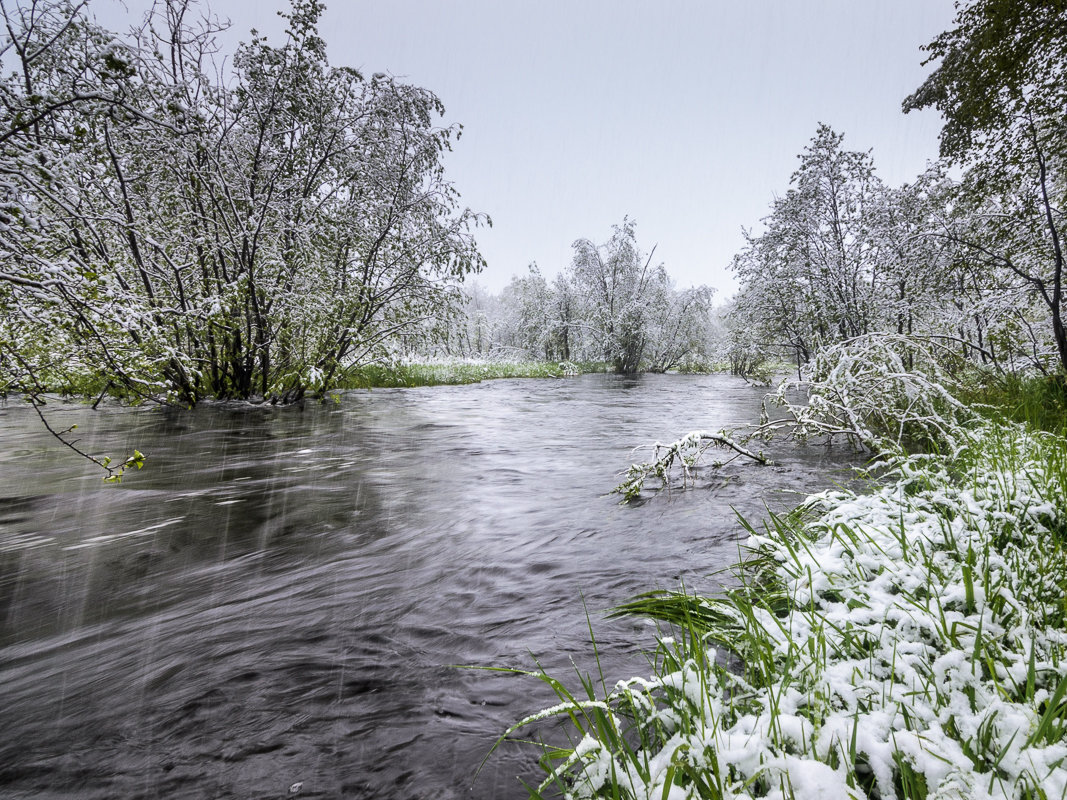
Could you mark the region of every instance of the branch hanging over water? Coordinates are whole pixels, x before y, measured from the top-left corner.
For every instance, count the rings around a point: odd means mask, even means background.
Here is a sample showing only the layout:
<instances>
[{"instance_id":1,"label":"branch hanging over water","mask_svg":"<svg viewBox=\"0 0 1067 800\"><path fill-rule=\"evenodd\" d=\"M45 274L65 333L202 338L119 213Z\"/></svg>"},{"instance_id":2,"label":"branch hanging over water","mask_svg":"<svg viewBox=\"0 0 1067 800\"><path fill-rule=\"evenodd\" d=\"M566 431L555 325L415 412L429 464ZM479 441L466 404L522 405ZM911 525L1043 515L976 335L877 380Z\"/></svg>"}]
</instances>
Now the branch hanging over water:
<instances>
[{"instance_id":1,"label":"branch hanging over water","mask_svg":"<svg viewBox=\"0 0 1067 800\"><path fill-rule=\"evenodd\" d=\"M774 464L760 452L754 452L732 437L725 431L713 432L698 430L689 433L673 443L664 445L658 442L654 445L654 458L650 461L631 465L625 474L625 480L613 490L624 495L624 502L628 502L638 497L647 479L651 476L659 477L663 487L670 488L670 477L675 467L680 467L683 485L688 485L693 479L692 470L709 449L716 447L735 453L726 462L717 462L714 466L720 466L739 457L745 457L763 465Z\"/></svg>"},{"instance_id":2,"label":"branch hanging over water","mask_svg":"<svg viewBox=\"0 0 1067 800\"><path fill-rule=\"evenodd\" d=\"M957 352L935 338L882 334L857 337L822 350L805 366L803 379L789 378L765 398L761 424L736 438L725 430L717 433L694 431L668 446L656 443L654 460L629 467L624 482L615 489L628 501L636 499L649 476L657 476L668 490L673 470L680 469L683 488L692 482L692 469L711 446L719 446L761 464L772 463L760 452L754 453L744 445L756 438L767 440L782 431L797 442L820 438L829 443L839 439L886 462L906 455L910 448L952 454L967 444L958 432L975 414L952 393L961 385L956 375L964 369ZM770 405L780 410L781 416L771 420ZM789 398L797 393L806 399L797 402Z\"/></svg>"}]
</instances>

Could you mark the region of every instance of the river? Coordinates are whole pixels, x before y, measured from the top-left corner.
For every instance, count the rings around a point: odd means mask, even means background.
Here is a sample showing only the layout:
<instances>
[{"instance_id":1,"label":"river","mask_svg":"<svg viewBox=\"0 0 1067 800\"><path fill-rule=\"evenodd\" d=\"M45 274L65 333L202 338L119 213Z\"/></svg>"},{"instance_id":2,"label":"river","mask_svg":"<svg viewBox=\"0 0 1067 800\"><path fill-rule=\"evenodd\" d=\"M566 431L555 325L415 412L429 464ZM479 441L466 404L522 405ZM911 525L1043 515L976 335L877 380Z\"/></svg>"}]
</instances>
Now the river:
<instances>
[{"instance_id":1,"label":"river","mask_svg":"<svg viewBox=\"0 0 1067 800\"><path fill-rule=\"evenodd\" d=\"M733 463L690 490L623 507L610 491L638 445L757 420L762 391L730 376L589 375L558 380L499 380L469 386L346 392L335 402L280 409L215 403L191 411L50 404L49 417L56 429L76 424L82 447L122 458L135 447L147 454L146 466L117 485L102 484L98 470L53 442L27 406L10 401L0 411L0 791L4 798L525 798L518 776L537 781L535 748L507 742L475 773L497 738L514 721L555 701L535 678L459 666L535 668L535 659L563 677L596 670L588 627L593 627L608 682L649 671L640 650L654 645L654 628L642 620L608 620L603 611L641 591L686 586L708 592L729 578L713 574L736 561L741 530L734 511L756 520L842 478L847 453L772 443L778 467Z\"/></svg>"}]
</instances>

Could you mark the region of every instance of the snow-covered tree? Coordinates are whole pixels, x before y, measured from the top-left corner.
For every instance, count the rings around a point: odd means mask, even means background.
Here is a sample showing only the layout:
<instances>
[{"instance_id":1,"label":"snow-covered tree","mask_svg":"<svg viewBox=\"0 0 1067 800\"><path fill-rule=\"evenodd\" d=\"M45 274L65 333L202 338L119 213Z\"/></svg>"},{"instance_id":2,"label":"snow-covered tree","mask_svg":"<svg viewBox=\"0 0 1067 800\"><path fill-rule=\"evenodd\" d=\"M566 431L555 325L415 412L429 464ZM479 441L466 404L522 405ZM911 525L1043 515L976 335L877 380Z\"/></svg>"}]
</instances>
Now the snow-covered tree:
<instances>
[{"instance_id":1,"label":"snow-covered tree","mask_svg":"<svg viewBox=\"0 0 1067 800\"><path fill-rule=\"evenodd\" d=\"M530 264L526 276L514 276L502 293L501 300L505 310L504 327L504 343L533 357L548 360L555 360L556 356L551 334L553 297L551 288L536 264Z\"/></svg>"},{"instance_id":2,"label":"snow-covered tree","mask_svg":"<svg viewBox=\"0 0 1067 800\"><path fill-rule=\"evenodd\" d=\"M12 73L0 85L5 124L0 132L0 285L0 360L8 387L29 391L56 384L110 386L129 395L161 397L191 404L206 396L295 400L308 389L332 384L347 368L373 357L396 336L445 312L456 296L451 286L482 264L471 234L481 217L459 207L456 192L444 176L441 160L456 131L436 124L444 109L434 94L378 73L368 80L354 70L330 66L316 26L323 6L314 0L294 0L285 42L275 47L259 36L238 49L231 75L217 78L212 62L215 27L193 19L189 2L165 0L133 35L122 38L89 22L81 4L35 2L4 11Z\"/></svg>"},{"instance_id":3,"label":"snow-covered tree","mask_svg":"<svg viewBox=\"0 0 1067 800\"><path fill-rule=\"evenodd\" d=\"M691 356L706 358L709 344L711 340L713 290L705 286L679 290L667 285L665 296L650 306L650 321L645 354L649 372L664 372L677 367Z\"/></svg>"},{"instance_id":4,"label":"snow-covered tree","mask_svg":"<svg viewBox=\"0 0 1067 800\"><path fill-rule=\"evenodd\" d=\"M615 225L608 241L600 246L588 239L579 239L573 243L574 254L571 266L571 280L583 309L583 317L589 331L589 340L599 359L609 362L619 373L633 373L638 370L648 344L654 317L653 308L665 304L670 282L663 265L652 265L655 247L646 255L638 248L634 221L626 218L621 225Z\"/></svg>"},{"instance_id":5,"label":"snow-covered tree","mask_svg":"<svg viewBox=\"0 0 1067 800\"><path fill-rule=\"evenodd\" d=\"M1060 370L1067 370L1067 324L1064 319L1065 266L1064 217L1067 200L1067 119L1063 114L1067 97L1067 4L1040 0L979 0L960 7L953 27L924 48L938 64L926 81L904 103L904 110L936 107L946 120L941 135L941 154L967 170L956 201L971 220L967 229L949 231L977 269L1010 276L1003 284L1023 284L1045 312L1047 328Z\"/></svg>"},{"instance_id":6,"label":"snow-covered tree","mask_svg":"<svg viewBox=\"0 0 1067 800\"><path fill-rule=\"evenodd\" d=\"M734 260L733 269L745 290L745 303L759 319L769 342L784 350L797 352L805 361L818 347L866 333L877 326L878 299L883 277L880 271L882 257L875 212L884 192L869 153L843 149L843 136L822 124L801 157L801 165L791 178L791 188L773 203L771 212L764 220L765 230L758 235L748 234L746 247Z\"/></svg>"}]
</instances>

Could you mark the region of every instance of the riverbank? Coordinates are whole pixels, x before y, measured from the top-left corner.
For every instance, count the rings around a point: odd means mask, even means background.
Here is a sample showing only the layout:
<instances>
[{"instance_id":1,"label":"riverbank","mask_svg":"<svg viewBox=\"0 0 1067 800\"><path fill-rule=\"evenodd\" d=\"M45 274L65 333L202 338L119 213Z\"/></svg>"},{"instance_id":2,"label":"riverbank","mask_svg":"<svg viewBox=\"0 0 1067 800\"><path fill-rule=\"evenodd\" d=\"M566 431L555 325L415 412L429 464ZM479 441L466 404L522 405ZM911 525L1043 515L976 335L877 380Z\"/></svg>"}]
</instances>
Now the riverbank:
<instances>
[{"instance_id":1,"label":"riverbank","mask_svg":"<svg viewBox=\"0 0 1067 800\"><path fill-rule=\"evenodd\" d=\"M472 384L486 380L514 378L559 378L594 373L611 372L611 366L603 362L580 362L508 361L465 359L449 360L404 361L366 364L347 371L344 377L326 392L356 389L399 388ZM105 395L124 400L130 399L119 384L59 381L42 388L42 394L51 393L63 397L78 397L97 401ZM686 364L677 370L678 374L713 374L729 372L729 365L722 364L704 365Z\"/></svg>"},{"instance_id":2,"label":"riverbank","mask_svg":"<svg viewBox=\"0 0 1067 800\"><path fill-rule=\"evenodd\" d=\"M493 361L469 359L403 361L367 364L348 370L342 379L326 391L380 388L409 388L426 386L465 385L493 379L510 378L556 378L609 371L609 366L602 362ZM129 399L120 385L64 381L58 380L42 387L42 393L51 393L64 397L79 397L91 400L107 395L123 400Z\"/></svg>"},{"instance_id":3,"label":"riverbank","mask_svg":"<svg viewBox=\"0 0 1067 800\"><path fill-rule=\"evenodd\" d=\"M864 492L837 490L811 496L792 513L749 528L748 557L736 571L739 587L715 598L679 593L645 595L618 610L672 624L651 655L652 676L611 683L590 680L573 696L554 677L537 675L559 693L560 705L522 721L513 732L547 716L569 719L570 742L545 745L543 793L554 787L569 797L759 798L1062 798L1067 792L1067 506L1067 441L1007 417L1026 415L1025 404L1000 408L952 429L954 446L939 453L891 456ZM1028 404L1047 415L1048 403Z\"/></svg>"},{"instance_id":4,"label":"riverbank","mask_svg":"<svg viewBox=\"0 0 1067 800\"><path fill-rule=\"evenodd\" d=\"M391 364L368 364L349 371L339 389L396 388L444 385L461 385L502 378L556 378L605 371L606 364L590 362L488 361L472 360L443 360L420 362L398 362Z\"/></svg>"}]
</instances>

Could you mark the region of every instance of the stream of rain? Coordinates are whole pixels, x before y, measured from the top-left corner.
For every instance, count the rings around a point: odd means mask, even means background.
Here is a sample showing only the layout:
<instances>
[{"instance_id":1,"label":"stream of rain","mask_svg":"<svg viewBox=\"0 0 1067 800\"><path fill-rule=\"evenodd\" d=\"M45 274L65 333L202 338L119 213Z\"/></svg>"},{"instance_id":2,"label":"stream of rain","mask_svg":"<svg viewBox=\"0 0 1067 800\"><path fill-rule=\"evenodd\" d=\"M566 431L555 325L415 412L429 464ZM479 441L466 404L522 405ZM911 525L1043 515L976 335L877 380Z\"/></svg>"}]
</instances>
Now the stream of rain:
<instances>
[{"instance_id":1,"label":"stream of rain","mask_svg":"<svg viewBox=\"0 0 1067 800\"><path fill-rule=\"evenodd\" d=\"M9 399L0 414L0 798L250 798L507 799L527 796L517 778L538 782L535 747L505 742L474 775L499 735L522 716L554 703L554 694L534 678L454 666L535 668L535 659L578 689L572 666L596 673L588 624L592 624L607 682L650 672L640 651L655 646L655 628L643 620L608 620L602 612L642 591L681 586L712 593L727 577L713 574L736 561L742 532L734 510L754 521L845 478L849 453L772 442L773 468L735 461L717 473L703 472L698 488L626 507L610 492L639 445L673 440L691 429L740 425L757 420L763 391L730 376L597 375L555 380L499 380L468 386L345 392L333 403L278 408L214 404L191 411L51 404L46 409L56 430L76 424L82 447L122 459L136 447L147 455L146 466L117 485L103 484L96 468L56 444L27 405Z\"/></svg>"}]
</instances>

